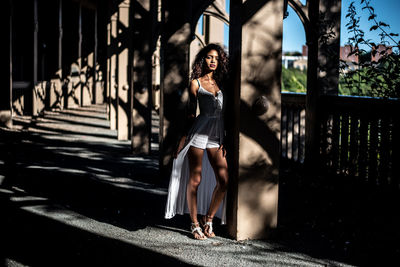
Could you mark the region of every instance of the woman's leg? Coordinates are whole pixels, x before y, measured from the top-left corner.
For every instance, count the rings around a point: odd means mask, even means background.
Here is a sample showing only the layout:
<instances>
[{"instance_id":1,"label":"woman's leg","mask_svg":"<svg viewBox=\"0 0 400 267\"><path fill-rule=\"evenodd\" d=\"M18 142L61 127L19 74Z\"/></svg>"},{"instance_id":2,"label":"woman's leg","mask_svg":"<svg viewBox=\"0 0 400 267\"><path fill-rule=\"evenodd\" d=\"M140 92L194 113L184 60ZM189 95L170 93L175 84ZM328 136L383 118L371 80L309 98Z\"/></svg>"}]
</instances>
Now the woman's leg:
<instances>
[{"instance_id":1,"label":"woman's leg","mask_svg":"<svg viewBox=\"0 0 400 267\"><path fill-rule=\"evenodd\" d=\"M204 150L196 147L191 146L188 151L189 169L189 180L187 186L187 201L191 219L193 223L198 223L197 214L197 193L198 187L201 181L202 158L203 156Z\"/></svg>"},{"instance_id":2,"label":"woman's leg","mask_svg":"<svg viewBox=\"0 0 400 267\"><path fill-rule=\"evenodd\" d=\"M216 186L213 193L209 209L207 215L206 221L212 221L212 219L216 213L225 195L227 189L228 181L228 174L227 163L226 158L223 153L223 150L218 148L207 148L207 154L210 162L215 174L216 180Z\"/></svg>"}]
</instances>

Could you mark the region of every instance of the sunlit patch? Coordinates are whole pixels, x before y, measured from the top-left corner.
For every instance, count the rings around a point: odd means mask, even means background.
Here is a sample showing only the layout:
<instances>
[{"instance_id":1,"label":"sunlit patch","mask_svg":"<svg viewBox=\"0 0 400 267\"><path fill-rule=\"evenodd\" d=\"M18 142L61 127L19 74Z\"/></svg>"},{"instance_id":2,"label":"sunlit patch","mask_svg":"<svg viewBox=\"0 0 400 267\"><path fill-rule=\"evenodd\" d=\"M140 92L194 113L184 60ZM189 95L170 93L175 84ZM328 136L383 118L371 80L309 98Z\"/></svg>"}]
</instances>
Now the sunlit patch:
<instances>
[{"instance_id":1,"label":"sunlit patch","mask_svg":"<svg viewBox=\"0 0 400 267\"><path fill-rule=\"evenodd\" d=\"M77 174L87 174L88 172L81 170L77 169L73 169L69 168L59 167L36 165L32 165L30 166L26 166L27 169L32 169L49 170L56 170L62 172Z\"/></svg>"},{"instance_id":2,"label":"sunlit patch","mask_svg":"<svg viewBox=\"0 0 400 267\"><path fill-rule=\"evenodd\" d=\"M10 200L14 202L19 202L36 201L48 201L48 199L40 197L30 196L14 196L10 197Z\"/></svg>"}]
</instances>

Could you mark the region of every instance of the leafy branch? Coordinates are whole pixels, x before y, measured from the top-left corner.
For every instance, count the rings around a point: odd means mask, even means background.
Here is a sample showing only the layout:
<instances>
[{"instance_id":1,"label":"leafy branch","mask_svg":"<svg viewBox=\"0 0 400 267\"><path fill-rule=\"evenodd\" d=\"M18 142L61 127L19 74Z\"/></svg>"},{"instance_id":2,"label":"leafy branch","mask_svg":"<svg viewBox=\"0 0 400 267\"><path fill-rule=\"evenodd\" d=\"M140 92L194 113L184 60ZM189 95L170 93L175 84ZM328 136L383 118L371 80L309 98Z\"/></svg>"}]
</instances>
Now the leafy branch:
<instances>
[{"instance_id":1,"label":"leafy branch","mask_svg":"<svg viewBox=\"0 0 400 267\"><path fill-rule=\"evenodd\" d=\"M377 44L368 39L366 41L364 32L360 26L360 17L357 12L354 1L350 3L346 16L349 20L346 26L350 36L348 42L351 46L351 50L348 56L354 55L358 60L354 62L355 70L349 71L349 63L345 61L341 60L341 69L342 73L341 82L341 87L350 92L350 94L365 95L377 97L387 97L400 98L400 57L395 50L399 51L400 43L394 39L399 36L399 34L387 31L391 27L387 23L377 20L377 15L369 0L361 0L362 10L368 10L368 21L374 23L368 31L380 31L381 43ZM367 47L371 51L367 51L361 47ZM375 59L378 53L378 60Z\"/></svg>"}]
</instances>

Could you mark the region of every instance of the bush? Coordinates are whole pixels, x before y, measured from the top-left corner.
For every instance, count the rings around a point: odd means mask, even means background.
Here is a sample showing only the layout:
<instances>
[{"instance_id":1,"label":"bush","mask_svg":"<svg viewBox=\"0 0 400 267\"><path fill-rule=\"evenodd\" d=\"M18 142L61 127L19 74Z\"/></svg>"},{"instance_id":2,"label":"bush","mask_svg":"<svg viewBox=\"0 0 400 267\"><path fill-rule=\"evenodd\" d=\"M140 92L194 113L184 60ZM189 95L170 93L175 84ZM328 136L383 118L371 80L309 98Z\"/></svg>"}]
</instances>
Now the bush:
<instances>
[{"instance_id":1,"label":"bush","mask_svg":"<svg viewBox=\"0 0 400 267\"><path fill-rule=\"evenodd\" d=\"M281 91L284 92L289 92L304 93L306 92L307 84L307 75L306 71L302 71L298 69L292 68L287 69L284 67L282 67L282 86Z\"/></svg>"}]
</instances>

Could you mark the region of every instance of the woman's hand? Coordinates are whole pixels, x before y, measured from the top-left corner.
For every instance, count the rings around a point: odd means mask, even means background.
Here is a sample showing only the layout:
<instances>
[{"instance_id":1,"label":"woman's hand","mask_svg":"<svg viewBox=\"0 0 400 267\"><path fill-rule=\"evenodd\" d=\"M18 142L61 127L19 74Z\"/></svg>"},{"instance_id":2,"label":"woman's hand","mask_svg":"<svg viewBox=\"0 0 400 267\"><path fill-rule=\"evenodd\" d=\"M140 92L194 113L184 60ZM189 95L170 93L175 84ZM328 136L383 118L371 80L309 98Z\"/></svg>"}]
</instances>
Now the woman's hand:
<instances>
[{"instance_id":1,"label":"woman's hand","mask_svg":"<svg viewBox=\"0 0 400 267\"><path fill-rule=\"evenodd\" d=\"M185 142L186 136L183 136L181 139L177 148L173 154L173 157L176 158L177 158L178 155L183 148Z\"/></svg>"}]
</instances>

